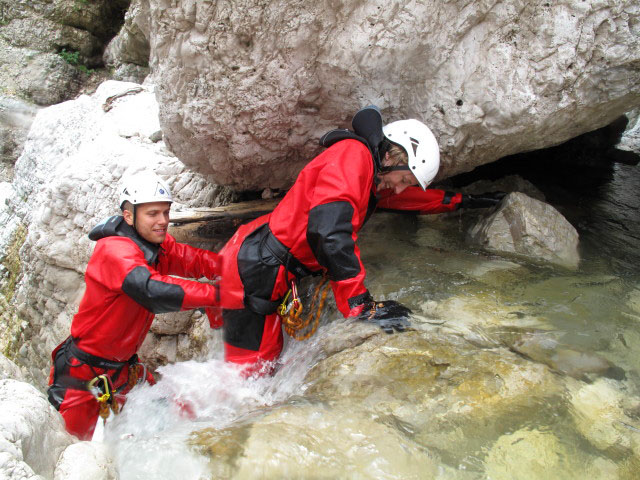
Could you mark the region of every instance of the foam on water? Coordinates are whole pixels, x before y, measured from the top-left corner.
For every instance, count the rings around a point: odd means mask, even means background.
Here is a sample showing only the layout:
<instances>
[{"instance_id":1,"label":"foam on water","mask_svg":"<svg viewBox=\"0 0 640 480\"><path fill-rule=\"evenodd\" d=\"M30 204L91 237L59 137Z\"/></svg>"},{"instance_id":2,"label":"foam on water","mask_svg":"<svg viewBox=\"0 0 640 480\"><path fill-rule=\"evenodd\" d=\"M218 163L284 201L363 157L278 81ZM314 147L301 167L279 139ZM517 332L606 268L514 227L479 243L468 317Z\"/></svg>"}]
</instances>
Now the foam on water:
<instances>
[{"instance_id":1,"label":"foam on water","mask_svg":"<svg viewBox=\"0 0 640 480\"><path fill-rule=\"evenodd\" d=\"M187 445L191 433L207 428L222 429L251 413L285 401L289 398L302 392L304 377L315 361L319 353L318 340L322 335L322 327L313 339L307 342L289 342L273 376L256 376L245 379L239 367L215 358L202 362L190 361L164 366L159 369L161 379L154 385L144 384L135 388L127 397L127 402L120 415L109 420L105 429L105 441L112 448L121 480L186 479L210 478L207 468L208 460L195 452Z\"/></svg>"}]
</instances>

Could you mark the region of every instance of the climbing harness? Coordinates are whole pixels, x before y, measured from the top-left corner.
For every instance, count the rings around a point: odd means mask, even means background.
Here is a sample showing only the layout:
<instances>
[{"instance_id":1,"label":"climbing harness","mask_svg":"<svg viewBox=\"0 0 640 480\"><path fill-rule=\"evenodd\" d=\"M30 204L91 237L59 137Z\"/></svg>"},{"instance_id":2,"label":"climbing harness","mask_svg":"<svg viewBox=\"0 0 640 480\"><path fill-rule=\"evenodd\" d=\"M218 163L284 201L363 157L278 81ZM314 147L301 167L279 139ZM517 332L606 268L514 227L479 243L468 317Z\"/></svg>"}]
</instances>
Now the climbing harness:
<instances>
[{"instance_id":1,"label":"climbing harness","mask_svg":"<svg viewBox=\"0 0 640 480\"><path fill-rule=\"evenodd\" d=\"M302 315L304 308L298 295L297 286L294 279L291 283L291 287L278 309L286 333L295 340L302 341L311 337L317 330L327 295L330 289L330 282L329 284L326 274L317 286L313 295L309 309L309 313L305 319Z\"/></svg>"}]
</instances>

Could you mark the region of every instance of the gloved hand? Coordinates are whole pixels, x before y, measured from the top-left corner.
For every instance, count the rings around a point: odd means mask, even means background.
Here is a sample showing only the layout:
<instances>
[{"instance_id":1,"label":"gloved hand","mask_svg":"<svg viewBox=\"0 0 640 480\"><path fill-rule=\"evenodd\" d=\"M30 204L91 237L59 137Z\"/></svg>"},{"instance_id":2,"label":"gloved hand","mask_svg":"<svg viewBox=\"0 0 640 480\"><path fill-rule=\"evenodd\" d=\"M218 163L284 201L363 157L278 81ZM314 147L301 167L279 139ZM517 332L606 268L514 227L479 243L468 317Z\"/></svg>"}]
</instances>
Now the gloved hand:
<instances>
[{"instance_id":1,"label":"gloved hand","mask_svg":"<svg viewBox=\"0 0 640 480\"><path fill-rule=\"evenodd\" d=\"M393 300L388 300L379 302L369 301L363 304L361 312L356 317L357 321L362 321L379 325L387 334L392 334L394 330L401 332L410 327L409 317L411 310L407 307Z\"/></svg>"},{"instance_id":2,"label":"gloved hand","mask_svg":"<svg viewBox=\"0 0 640 480\"><path fill-rule=\"evenodd\" d=\"M492 207L498 204L508 193L497 191L495 192L488 192L480 194L462 194L462 200L460 204L460 208L467 208L471 209Z\"/></svg>"}]
</instances>

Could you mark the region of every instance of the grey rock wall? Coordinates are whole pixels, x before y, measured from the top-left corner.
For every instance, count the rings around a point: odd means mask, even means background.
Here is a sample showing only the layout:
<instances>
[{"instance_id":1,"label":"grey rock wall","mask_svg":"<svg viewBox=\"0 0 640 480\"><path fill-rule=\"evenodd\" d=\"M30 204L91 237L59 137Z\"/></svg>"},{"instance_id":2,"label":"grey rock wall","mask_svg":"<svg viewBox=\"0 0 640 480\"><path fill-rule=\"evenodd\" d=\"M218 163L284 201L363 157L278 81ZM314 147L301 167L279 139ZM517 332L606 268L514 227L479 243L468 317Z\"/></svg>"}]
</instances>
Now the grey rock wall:
<instances>
[{"instance_id":1,"label":"grey rock wall","mask_svg":"<svg viewBox=\"0 0 640 480\"><path fill-rule=\"evenodd\" d=\"M551 146L606 124L640 103L640 4L631 0L489 1L410 1L404 0L337 2L230 0L211 2L173 2L166 0L140 0L150 15L151 66L157 79L161 121L167 144L184 163L222 183L250 189L288 187L302 166L318 151L317 140L327 129L348 125L352 113L371 102L380 106L387 121L417 116L431 126L442 147L441 179L513 153Z\"/></svg>"},{"instance_id":2,"label":"grey rock wall","mask_svg":"<svg viewBox=\"0 0 640 480\"><path fill-rule=\"evenodd\" d=\"M102 51L107 41L117 33L130 0L28 0L0 0L0 93L21 97L40 105L51 105L73 97L88 79L76 66L80 65L90 68L102 65ZM64 58L58 53L63 51L75 56Z\"/></svg>"}]
</instances>

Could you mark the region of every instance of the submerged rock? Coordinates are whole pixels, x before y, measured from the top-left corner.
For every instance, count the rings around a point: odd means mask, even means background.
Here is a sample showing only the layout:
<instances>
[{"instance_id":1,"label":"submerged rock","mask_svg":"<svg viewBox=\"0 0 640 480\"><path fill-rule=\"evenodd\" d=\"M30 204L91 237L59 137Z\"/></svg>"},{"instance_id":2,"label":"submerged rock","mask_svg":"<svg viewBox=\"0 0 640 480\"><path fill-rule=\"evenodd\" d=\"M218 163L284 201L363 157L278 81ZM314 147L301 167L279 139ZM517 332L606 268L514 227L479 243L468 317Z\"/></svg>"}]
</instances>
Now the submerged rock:
<instances>
[{"instance_id":1,"label":"submerged rock","mask_svg":"<svg viewBox=\"0 0 640 480\"><path fill-rule=\"evenodd\" d=\"M561 389L558 377L552 374L546 366L527 361L503 348L478 349L458 336L413 331L402 334L388 335L380 333L357 346L335 354L319 362L308 374L306 394L312 398L376 415L400 429L409 433L423 446L445 452L447 457L461 459L457 456L460 452L479 447L489 439L522 421L517 413L521 409L528 409L560 394Z\"/></svg>"},{"instance_id":2,"label":"submerged rock","mask_svg":"<svg viewBox=\"0 0 640 480\"><path fill-rule=\"evenodd\" d=\"M487 454L485 472L490 480L537 480L546 478L561 480L579 480L585 478L591 478L613 480L618 478L618 468L612 461L603 459L594 459L588 463L582 463L576 456L575 449L561 442L552 432L533 429L523 429L501 436L494 444Z\"/></svg>"},{"instance_id":3,"label":"submerged rock","mask_svg":"<svg viewBox=\"0 0 640 480\"><path fill-rule=\"evenodd\" d=\"M235 448L234 462L236 468L231 477L241 479L264 478L356 478L369 479L392 478L413 479L436 478L438 470L438 458L423 447L383 421L365 411L359 411L339 405L310 404L280 407L265 415L256 421L240 435L229 436L215 432L209 437L199 433L197 443L202 449L210 452L212 468L216 471L218 460L228 460L226 443L230 442ZM243 446L237 451L237 441ZM212 449L207 449L210 438Z\"/></svg>"},{"instance_id":4,"label":"submerged rock","mask_svg":"<svg viewBox=\"0 0 640 480\"><path fill-rule=\"evenodd\" d=\"M578 379L585 378L591 374L599 375L620 380L624 379L625 375L624 371L596 353L585 351L580 351L562 344L551 335L543 332L522 334L512 339L507 339L507 345L514 351L535 361L544 363L554 370Z\"/></svg>"},{"instance_id":5,"label":"submerged rock","mask_svg":"<svg viewBox=\"0 0 640 480\"><path fill-rule=\"evenodd\" d=\"M472 243L492 251L517 254L536 260L548 261L573 269L577 268L580 260L578 249L578 234L575 228L553 207L521 193L512 193L503 199L497 210L489 216L478 221L468 233L468 240Z\"/></svg>"},{"instance_id":6,"label":"submerged rock","mask_svg":"<svg viewBox=\"0 0 640 480\"><path fill-rule=\"evenodd\" d=\"M640 423L637 418L630 418L625 412L625 406L635 402L635 408L640 403L640 399L632 399L620 389L620 384L612 380L606 379L599 379L592 384L570 384L571 404L572 408L570 411L577 429L592 445L601 450L616 449L625 451L640 459Z\"/></svg>"}]
</instances>

